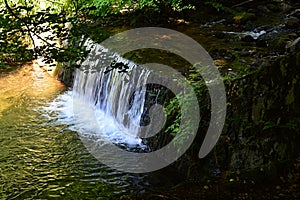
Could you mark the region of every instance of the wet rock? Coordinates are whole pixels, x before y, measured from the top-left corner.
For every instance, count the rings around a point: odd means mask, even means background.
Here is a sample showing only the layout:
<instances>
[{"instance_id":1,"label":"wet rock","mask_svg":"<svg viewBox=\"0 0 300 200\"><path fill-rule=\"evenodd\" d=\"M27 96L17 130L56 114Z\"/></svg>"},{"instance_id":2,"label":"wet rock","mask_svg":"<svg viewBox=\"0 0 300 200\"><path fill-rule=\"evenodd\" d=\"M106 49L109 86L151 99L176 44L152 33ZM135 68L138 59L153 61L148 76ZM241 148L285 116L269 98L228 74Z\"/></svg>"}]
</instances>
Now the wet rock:
<instances>
[{"instance_id":1,"label":"wet rock","mask_svg":"<svg viewBox=\"0 0 300 200\"><path fill-rule=\"evenodd\" d=\"M287 18L285 23L285 27L289 29L295 29L300 27L300 19L299 19L295 17L291 17Z\"/></svg>"},{"instance_id":2,"label":"wet rock","mask_svg":"<svg viewBox=\"0 0 300 200\"><path fill-rule=\"evenodd\" d=\"M245 57L250 56L251 55L251 51L248 49L242 49L239 53L240 56Z\"/></svg>"},{"instance_id":3,"label":"wet rock","mask_svg":"<svg viewBox=\"0 0 300 200\"><path fill-rule=\"evenodd\" d=\"M229 14L233 15L237 12L233 9L228 7L223 7L222 11L227 14Z\"/></svg>"},{"instance_id":4,"label":"wet rock","mask_svg":"<svg viewBox=\"0 0 300 200\"><path fill-rule=\"evenodd\" d=\"M226 54L228 55L224 56L224 59L227 60L235 60L236 57L232 54Z\"/></svg>"},{"instance_id":5,"label":"wet rock","mask_svg":"<svg viewBox=\"0 0 300 200\"><path fill-rule=\"evenodd\" d=\"M291 9L292 7L291 5L285 2L281 2L281 0L277 1L275 3L275 1L271 3L269 3L265 6L271 11L274 12L278 12L282 11L285 12Z\"/></svg>"},{"instance_id":6,"label":"wet rock","mask_svg":"<svg viewBox=\"0 0 300 200\"><path fill-rule=\"evenodd\" d=\"M215 32L214 35L215 37L220 39L224 39L226 34L223 32L218 31L220 32Z\"/></svg>"},{"instance_id":7,"label":"wet rock","mask_svg":"<svg viewBox=\"0 0 300 200\"><path fill-rule=\"evenodd\" d=\"M220 49L222 50L219 50L219 55L221 56L226 60L234 60L235 58L235 56L231 53L228 51L224 49Z\"/></svg>"},{"instance_id":8,"label":"wet rock","mask_svg":"<svg viewBox=\"0 0 300 200\"><path fill-rule=\"evenodd\" d=\"M242 59L240 59L239 62L243 64L246 64L248 62L246 60Z\"/></svg>"},{"instance_id":9,"label":"wet rock","mask_svg":"<svg viewBox=\"0 0 300 200\"><path fill-rule=\"evenodd\" d=\"M291 12L291 13L286 16L290 17L295 17L299 19L300 19L300 9L297 9Z\"/></svg>"},{"instance_id":10,"label":"wet rock","mask_svg":"<svg viewBox=\"0 0 300 200\"><path fill-rule=\"evenodd\" d=\"M291 39L296 39L297 37L297 33L291 33L287 35L289 36L288 37Z\"/></svg>"},{"instance_id":11,"label":"wet rock","mask_svg":"<svg viewBox=\"0 0 300 200\"><path fill-rule=\"evenodd\" d=\"M74 69L76 67L71 65L69 68L68 64L62 64L61 62L61 66L59 68L58 75L57 79L62 82L68 87L72 87L74 79L75 74Z\"/></svg>"},{"instance_id":12,"label":"wet rock","mask_svg":"<svg viewBox=\"0 0 300 200\"><path fill-rule=\"evenodd\" d=\"M292 42L290 42L286 45L286 49L290 51L291 52L299 52L300 50L300 37L299 37Z\"/></svg>"},{"instance_id":13,"label":"wet rock","mask_svg":"<svg viewBox=\"0 0 300 200\"><path fill-rule=\"evenodd\" d=\"M280 4L280 10L285 12L286 11L290 10L292 7L292 6L284 2L283 2L281 3Z\"/></svg>"},{"instance_id":14,"label":"wet rock","mask_svg":"<svg viewBox=\"0 0 300 200\"><path fill-rule=\"evenodd\" d=\"M254 65L250 65L249 69L251 70L255 70L259 67L255 65Z\"/></svg>"},{"instance_id":15,"label":"wet rock","mask_svg":"<svg viewBox=\"0 0 300 200\"><path fill-rule=\"evenodd\" d=\"M271 26L264 25L262 26L257 27L252 31L254 32L258 32L256 33L263 31L265 31L271 29Z\"/></svg>"},{"instance_id":16,"label":"wet rock","mask_svg":"<svg viewBox=\"0 0 300 200\"><path fill-rule=\"evenodd\" d=\"M254 22L250 21L246 22L246 23L243 27L244 30L249 31L253 31L251 30L255 29L256 25L257 26Z\"/></svg>"},{"instance_id":17,"label":"wet rock","mask_svg":"<svg viewBox=\"0 0 300 200\"><path fill-rule=\"evenodd\" d=\"M201 27L210 28L215 26L218 25L225 24L223 23L227 20L224 19L220 19L222 20L212 21L214 22L208 22L202 25L201 26Z\"/></svg>"},{"instance_id":18,"label":"wet rock","mask_svg":"<svg viewBox=\"0 0 300 200\"><path fill-rule=\"evenodd\" d=\"M249 68L250 70L254 70L258 68L259 66L259 65L257 61L255 61L252 63L251 64Z\"/></svg>"},{"instance_id":19,"label":"wet rock","mask_svg":"<svg viewBox=\"0 0 300 200\"><path fill-rule=\"evenodd\" d=\"M279 5L271 3L266 5L269 10L275 12L281 11L280 7L279 6Z\"/></svg>"},{"instance_id":20,"label":"wet rock","mask_svg":"<svg viewBox=\"0 0 300 200\"><path fill-rule=\"evenodd\" d=\"M269 42L270 46L271 49L281 53L284 53L286 50L286 46L288 42L289 41L290 41L288 34L284 33L280 34L275 40Z\"/></svg>"},{"instance_id":21,"label":"wet rock","mask_svg":"<svg viewBox=\"0 0 300 200\"><path fill-rule=\"evenodd\" d=\"M267 32L267 33L260 36L258 38L256 42L256 45L260 47L264 47L268 46L270 41L275 40L277 38L278 38L279 33L276 31L271 31Z\"/></svg>"},{"instance_id":22,"label":"wet rock","mask_svg":"<svg viewBox=\"0 0 300 200\"><path fill-rule=\"evenodd\" d=\"M215 60L221 59L230 60L235 60L236 57L229 51L225 49L214 49L209 52L209 53L211 57Z\"/></svg>"},{"instance_id":23,"label":"wet rock","mask_svg":"<svg viewBox=\"0 0 300 200\"><path fill-rule=\"evenodd\" d=\"M255 40L252 36L248 35L244 36L242 39L241 37L241 41L248 42L254 42Z\"/></svg>"},{"instance_id":24,"label":"wet rock","mask_svg":"<svg viewBox=\"0 0 300 200\"><path fill-rule=\"evenodd\" d=\"M263 5L259 5L258 7L257 5L257 11L264 13L270 13L271 12L268 8L268 7Z\"/></svg>"}]
</instances>

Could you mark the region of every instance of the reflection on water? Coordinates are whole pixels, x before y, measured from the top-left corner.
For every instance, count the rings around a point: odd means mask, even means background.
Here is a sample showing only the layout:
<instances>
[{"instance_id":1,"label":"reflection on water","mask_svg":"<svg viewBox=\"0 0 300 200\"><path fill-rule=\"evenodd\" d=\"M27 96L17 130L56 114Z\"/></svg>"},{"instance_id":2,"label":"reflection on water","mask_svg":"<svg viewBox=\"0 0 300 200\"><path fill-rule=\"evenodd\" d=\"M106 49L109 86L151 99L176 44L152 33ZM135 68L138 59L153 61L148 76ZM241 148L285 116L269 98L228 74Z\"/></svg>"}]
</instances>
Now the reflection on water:
<instances>
[{"instance_id":1,"label":"reflection on water","mask_svg":"<svg viewBox=\"0 0 300 200\"><path fill-rule=\"evenodd\" d=\"M53 126L53 122L44 117L46 111L42 108L46 106L59 94L65 91L65 87L59 82L43 73L39 67L29 65L7 73L0 73L0 199L37 199L61 198L68 199L95 199L100 197L104 199L112 198L116 195L126 193L139 188L146 184L142 176L122 173L108 168L92 157L86 150L78 137L77 133L66 129L66 125L57 125Z\"/></svg>"}]
</instances>

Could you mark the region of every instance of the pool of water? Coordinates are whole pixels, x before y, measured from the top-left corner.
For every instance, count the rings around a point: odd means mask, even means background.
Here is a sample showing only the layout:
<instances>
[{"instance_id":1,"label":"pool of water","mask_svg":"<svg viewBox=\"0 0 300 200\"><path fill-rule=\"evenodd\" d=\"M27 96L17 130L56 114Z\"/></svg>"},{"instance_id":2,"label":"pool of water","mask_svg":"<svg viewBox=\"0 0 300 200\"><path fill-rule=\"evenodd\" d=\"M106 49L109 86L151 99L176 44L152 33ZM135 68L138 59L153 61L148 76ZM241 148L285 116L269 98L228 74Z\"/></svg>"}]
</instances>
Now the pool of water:
<instances>
[{"instance_id":1,"label":"pool of water","mask_svg":"<svg viewBox=\"0 0 300 200\"><path fill-rule=\"evenodd\" d=\"M55 113L49 113L46 108L50 106L57 96L65 92L66 88L58 81L44 73L38 66L31 65L27 65L8 72L0 72L0 199L105 199L114 198L124 195L142 191L149 184L146 179L146 175L130 174L117 171L109 168L98 161L87 151L79 138L78 133L69 129L67 125L62 123L58 124L53 121L55 117L51 118Z\"/></svg>"}]
</instances>

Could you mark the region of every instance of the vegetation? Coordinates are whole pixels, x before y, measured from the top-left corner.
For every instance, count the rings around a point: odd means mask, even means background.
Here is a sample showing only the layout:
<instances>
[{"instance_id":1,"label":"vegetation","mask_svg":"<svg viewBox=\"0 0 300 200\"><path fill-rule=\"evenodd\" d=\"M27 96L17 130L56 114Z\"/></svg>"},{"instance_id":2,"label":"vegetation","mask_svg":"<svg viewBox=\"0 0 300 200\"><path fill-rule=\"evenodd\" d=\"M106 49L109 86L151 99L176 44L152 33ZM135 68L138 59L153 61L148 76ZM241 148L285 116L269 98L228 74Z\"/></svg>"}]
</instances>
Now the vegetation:
<instances>
[{"instance_id":1,"label":"vegetation","mask_svg":"<svg viewBox=\"0 0 300 200\"><path fill-rule=\"evenodd\" d=\"M73 9L67 10L64 8L66 5L61 2L43 1L37 1L33 0L25 1L20 0L12 1L5 0L1 1L0 14L0 27L1 31L0 38L0 60L7 63L18 62L24 62L32 60L42 56L49 65L52 61L63 62L69 61L75 62L83 58L84 54L84 49L81 47L75 47L74 45L75 41L79 41L82 33L78 27L79 23L74 13L70 12Z\"/></svg>"},{"instance_id":2,"label":"vegetation","mask_svg":"<svg viewBox=\"0 0 300 200\"><path fill-rule=\"evenodd\" d=\"M216 62L224 77L228 104L226 125L216 148L205 160L199 161L197 154L210 118L210 100L206 85L195 68L188 66L170 55L166 56L179 65L184 66L183 73L194 89L201 107L201 125L194 143L182 159L175 164L177 168L198 181L189 181L173 188L167 196L174 192L175 198L183 196L190 190L192 194L197 186L198 197L204 196L231 198L233 194L237 199L258 198L270 192L270 198L299 197L299 148L296 141L299 141L300 120L299 105L299 70L294 66L299 66L299 26L296 19L300 11L291 12L292 8L284 3L288 1L273 1L265 6L256 6L257 1L193 0L66 0L0 0L0 68L4 68L15 62L26 62L43 57L48 64L69 62L71 68L84 59L88 52L81 44L84 39L88 37L98 42L123 29L123 25L134 27L165 23L171 27L184 24L182 30L190 28L185 23L186 18L202 23L201 30L213 25L215 29L205 36L209 42L209 52ZM158 137L162 144L157 144L155 138L150 142L157 149L169 142L177 134L180 124L181 116L178 99L170 97L164 104L168 116L167 125ZM128 52L129 59L144 57L146 61L152 61L164 53L154 54L151 50ZM264 30L266 34L258 38L242 35L258 27L256 34ZM121 71L127 66L117 62L111 64L110 69L117 68ZM288 29L282 25L289 15L293 17ZM274 17L272 12L281 12L280 22ZM190 130L188 126L183 130L187 138ZM148 91L157 91L162 89L154 86ZM157 99L157 93L152 93L153 97L148 100ZM272 183L276 184L265 188L261 187ZM272 17L264 17L269 11ZM212 17L209 13L221 13ZM216 40L222 40L221 44L216 44ZM164 61L164 57L160 57L158 61ZM255 5L244 8L240 6ZM203 33L196 32L197 37ZM253 21L260 19L259 23ZM294 167L286 163L291 163Z\"/></svg>"},{"instance_id":3,"label":"vegetation","mask_svg":"<svg viewBox=\"0 0 300 200\"><path fill-rule=\"evenodd\" d=\"M163 0L159 1L153 0L139 0L133 1L125 0L75 0L77 1L65 0L52 1L44 0L40 1L34 0L1 0L0 13L0 67L5 67L4 63L8 64L14 62L24 62L43 57L47 63L53 63L53 61L62 62L74 62L82 60L86 54L85 49L75 44L85 35L90 37L98 41L106 38L110 35L101 29L97 24L107 22L113 17L123 17L132 13L136 13L137 18L142 13L152 13L154 17L156 14L167 15L173 12L180 12L187 10L195 9L200 7L198 1L168 0ZM209 5L219 10L222 8L222 4L215 1L206 1L201 5ZM136 23L134 18L131 23Z\"/></svg>"}]
</instances>

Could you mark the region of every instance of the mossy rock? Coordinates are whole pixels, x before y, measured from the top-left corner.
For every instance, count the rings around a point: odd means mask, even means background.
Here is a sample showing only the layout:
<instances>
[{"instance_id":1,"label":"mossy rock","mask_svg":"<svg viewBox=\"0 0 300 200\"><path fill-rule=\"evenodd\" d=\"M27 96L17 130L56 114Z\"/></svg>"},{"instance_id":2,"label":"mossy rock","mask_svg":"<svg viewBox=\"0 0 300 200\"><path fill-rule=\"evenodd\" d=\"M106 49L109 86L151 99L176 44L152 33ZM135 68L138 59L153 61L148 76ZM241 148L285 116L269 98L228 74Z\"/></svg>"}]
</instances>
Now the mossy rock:
<instances>
[{"instance_id":1,"label":"mossy rock","mask_svg":"<svg viewBox=\"0 0 300 200\"><path fill-rule=\"evenodd\" d=\"M274 40L270 42L270 45L271 49L275 51L275 50L277 51L284 52L288 43L289 40L290 42L290 39L288 35L289 34L284 34L279 36Z\"/></svg>"},{"instance_id":2,"label":"mossy rock","mask_svg":"<svg viewBox=\"0 0 300 200\"><path fill-rule=\"evenodd\" d=\"M267 4L267 8L272 11L274 12L278 12L282 10L281 9L279 5L277 4L278 5L274 4L269 3L271 4Z\"/></svg>"}]
</instances>

